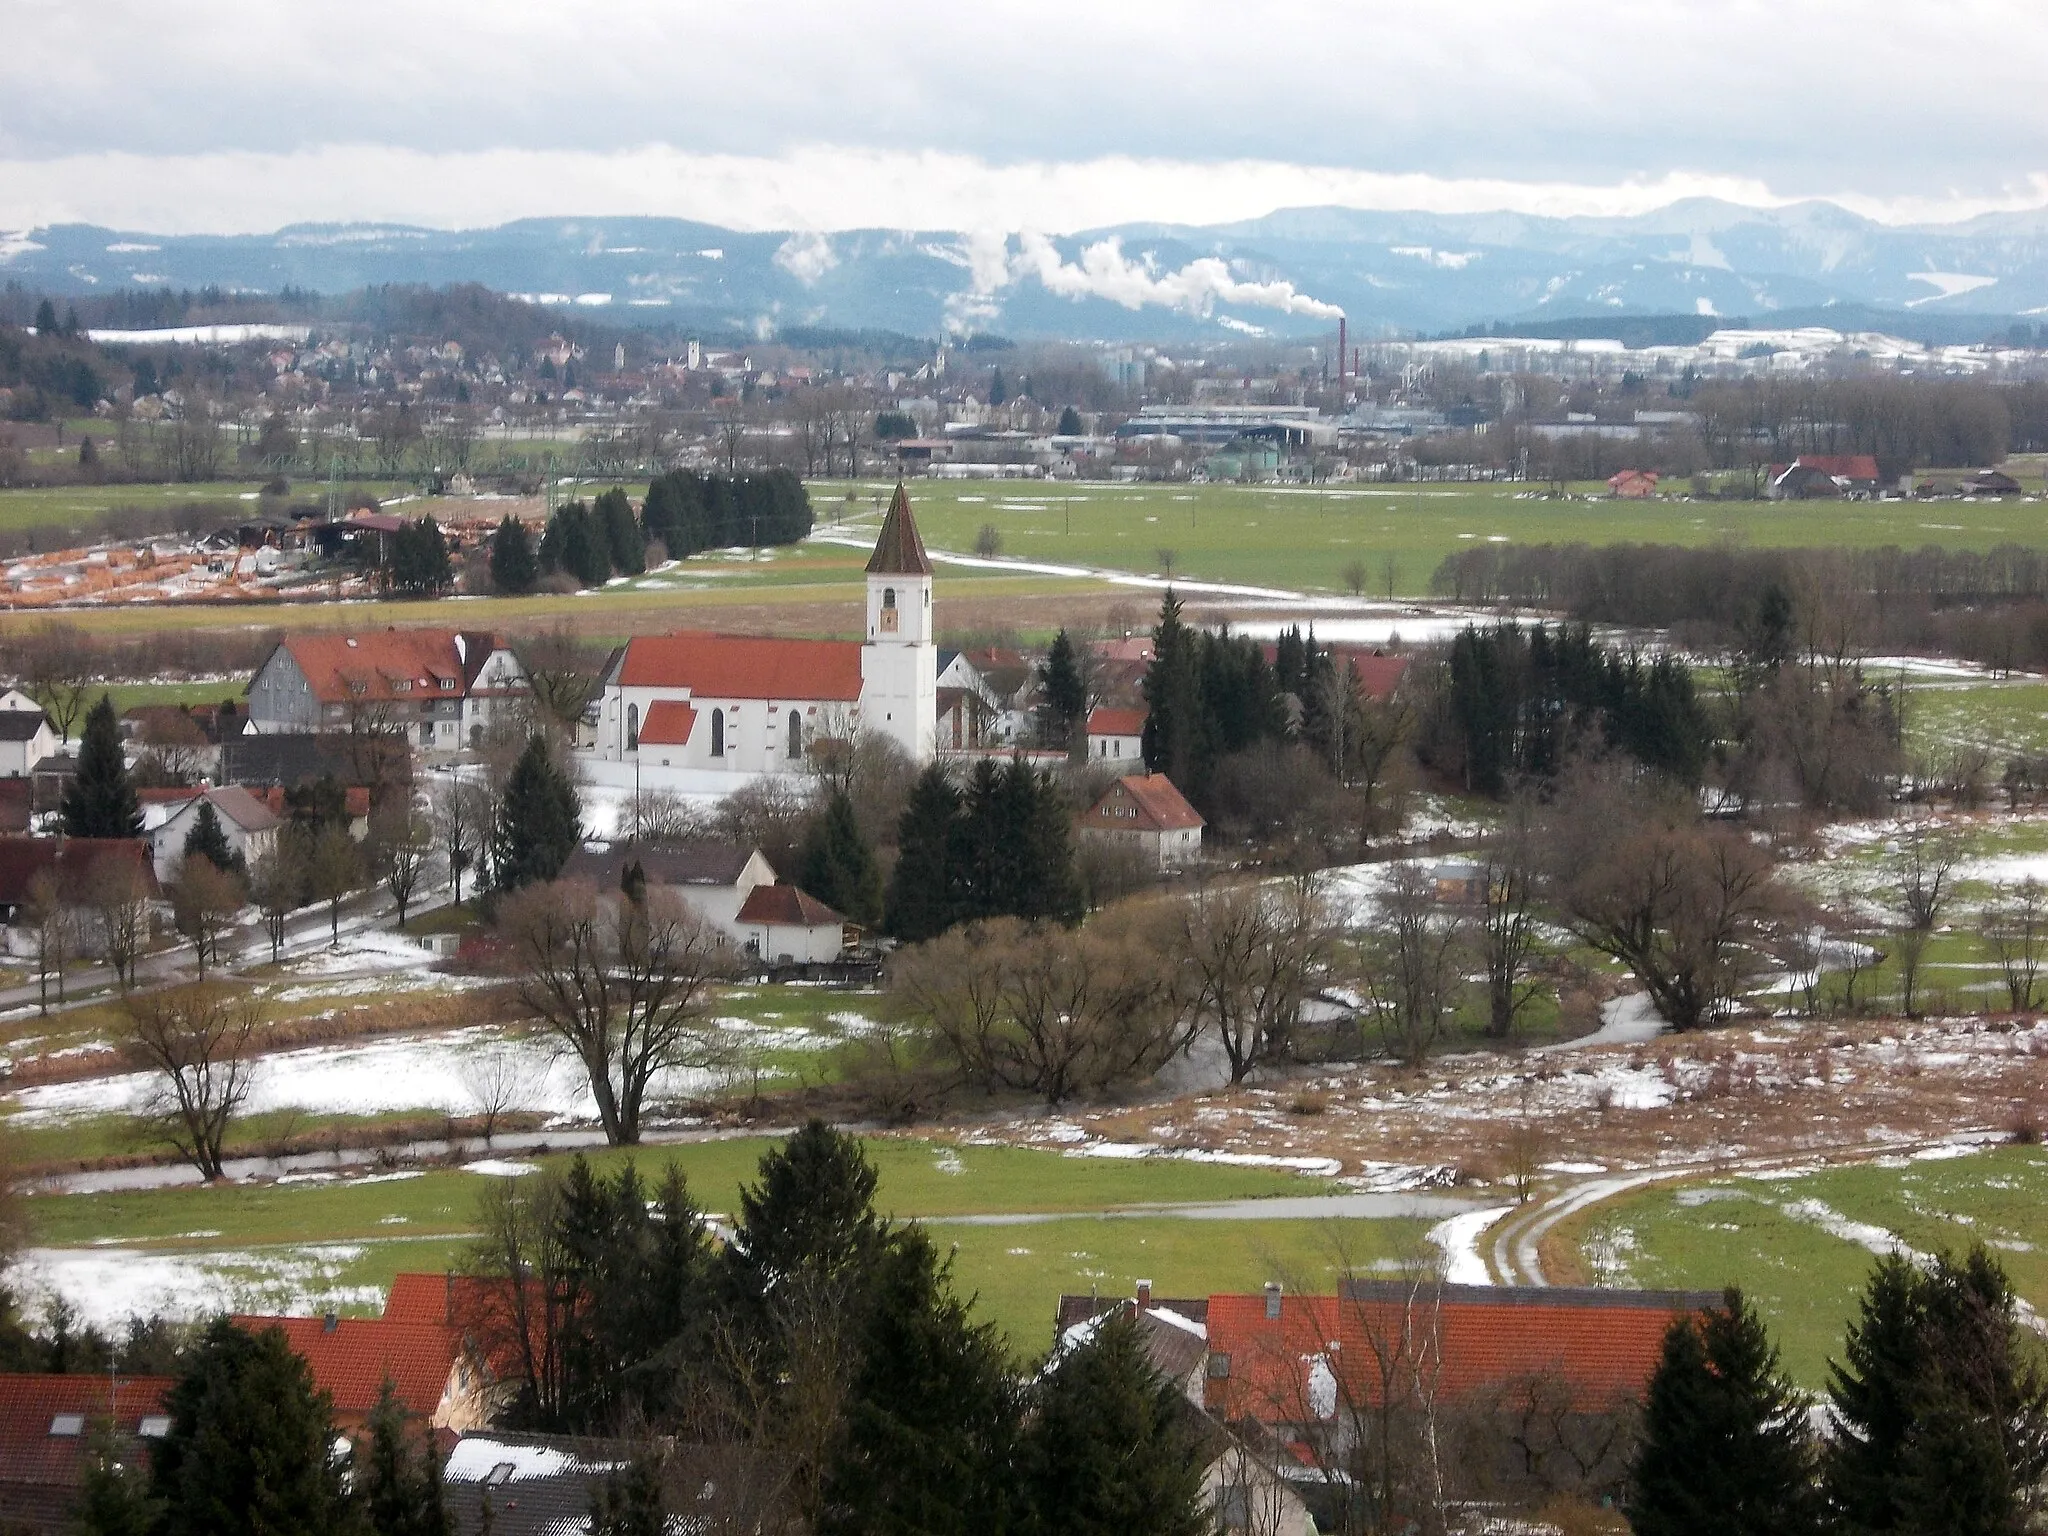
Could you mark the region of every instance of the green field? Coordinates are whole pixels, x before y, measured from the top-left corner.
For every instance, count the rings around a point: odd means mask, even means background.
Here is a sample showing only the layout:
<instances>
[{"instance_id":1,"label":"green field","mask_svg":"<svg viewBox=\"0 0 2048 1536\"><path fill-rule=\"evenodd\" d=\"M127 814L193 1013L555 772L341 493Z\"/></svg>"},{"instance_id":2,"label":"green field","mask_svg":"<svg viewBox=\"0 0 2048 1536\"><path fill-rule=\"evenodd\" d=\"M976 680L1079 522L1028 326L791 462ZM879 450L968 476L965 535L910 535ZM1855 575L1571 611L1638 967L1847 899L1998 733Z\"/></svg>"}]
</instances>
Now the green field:
<instances>
[{"instance_id":1,"label":"green field","mask_svg":"<svg viewBox=\"0 0 2048 1536\"><path fill-rule=\"evenodd\" d=\"M1368 592L1384 593L1383 560L1394 556L1397 595L1426 594L1430 575L1445 556L1475 541L1712 544L1731 542L1770 546L1918 547L1932 543L1964 548L2048 542L2048 501L1974 502L1616 502L1582 488L1569 500L1552 500L1520 484L1389 486L1262 487L1036 482L917 481L910 488L921 531L931 547L970 552L982 525L996 527L1004 556L1164 575L1159 551L1173 550L1175 572L1206 580L1342 591L1346 565L1361 559L1368 568ZM819 481L811 490L821 523L842 507L849 488L869 521L886 486Z\"/></svg>"},{"instance_id":2,"label":"green field","mask_svg":"<svg viewBox=\"0 0 2048 1536\"><path fill-rule=\"evenodd\" d=\"M258 480L246 479L209 482L82 485L0 490L0 529L43 527L82 527L98 516L115 508L156 508L171 504L195 502L249 503L253 508ZM381 500L406 493L410 487L386 481L348 482L345 491L364 490ZM325 496L324 483L306 482L294 487L294 494L302 499Z\"/></svg>"},{"instance_id":3,"label":"green field","mask_svg":"<svg viewBox=\"0 0 2048 1536\"><path fill-rule=\"evenodd\" d=\"M941 1248L955 1250L956 1280L1008 1334L1021 1355L1036 1353L1047 1344L1054 1303L1063 1290L1128 1293L1136 1278L1150 1278L1164 1295L1253 1288L1269 1278L1327 1284L1342 1262L1356 1267L1411 1257L1422 1247L1420 1221L1216 1221L1143 1214L1150 1205L1333 1192L1336 1185L1292 1173L1171 1161L1076 1158L1025 1149L875 1138L866 1145L880 1176L877 1207L900 1219L927 1219ZM459 1168L399 1175L95 1195L39 1196L28 1202L33 1240L40 1247L72 1251L106 1249L186 1257L256 1286L260 1272L301 1262L312 1251L331 1246L329 1287L381 1288L400 1270L443 1267L461 1256L487 1178ZM697 1201L715 1214L730 1215L770 1139L744 1138L592 1155L598 1168L614 1168L629 1156L650 1175L672 1160L685 1170ZM1034 1214L1054 1219L992 1226L956 1218L993 1213Z\"/></svg>"},{"instance_id":4,"label":"green field","mask_svg":"<svg viewBox=\"0 0 2048 1536\"><path fill-rule=\"evenodd\" d=\"M1768 1318L1795 1379L1812 1388L1825 1382L1827 1359L1840 1355L1843 1332L1874 1261L1872 1248L1839 1233L1845 1221L1885 1230L1919 1253L1960 1252L1977 1240L1992 1245L2021 1296L2038 1308L2048 1304L2048 1154L2037 1148L2006 1147L1948 1160L1905 1161L1820 1171L1799 1176L1730 1179L1686 1186L1656 1185L1603 1206L1586 1228L1582 1245L1602 1282L1709 1289L1739 1283Z\"/></svg>"},{"instance_id":5,"label":"green field","mask_svg":"<svg viewBox=\"0 0 2048 1536\"><path fill-rule=\"evenodd\" d=\"M1932 759L1964 749L1981 748L1993 754L1993 783L2003 768L2003 758L2014 753L2038 754L2048 749L2048 682L2027 678L1982 680L1963 683L1913 681L1908 684L1905 724L1908 751Z\"/></svg>"}]
</instances>

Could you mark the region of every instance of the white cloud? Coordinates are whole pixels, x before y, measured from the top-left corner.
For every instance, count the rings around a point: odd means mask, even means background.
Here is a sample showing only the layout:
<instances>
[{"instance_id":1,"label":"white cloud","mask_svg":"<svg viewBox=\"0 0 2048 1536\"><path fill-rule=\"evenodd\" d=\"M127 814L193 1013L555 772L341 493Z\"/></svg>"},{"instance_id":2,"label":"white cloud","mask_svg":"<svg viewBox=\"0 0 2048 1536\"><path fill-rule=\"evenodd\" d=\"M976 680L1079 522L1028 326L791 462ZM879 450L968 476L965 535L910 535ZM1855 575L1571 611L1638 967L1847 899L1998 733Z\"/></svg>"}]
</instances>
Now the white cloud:
<instances>
[{"instance_id":1,"label":"white cloud","mask_svg":"<svg viewBox=\"0 0 2048 1536\"><path fill-rule=\"evenodd\" d=\"M807 286L812 286L827 272L839 263L829 241L821 234L810 232L791 235L776 251L773 258L775 264Z\"/></svg>"},{"instance_id":2,"label":"white cloud","mask_svg":"<svg viewBox=\"0 0 2048 1536\"><path fill-rule=\"evenodd\" d=\"M1007 272L1009 282L1033 276L1051 293L1067 298L1100 297L1134 310L1152 304L1207 317L1218 303L1272 309L1287 313L1335 320L1343 312L1337 307L1301 293L1289 281L1249 281L1234 276L1225 262L1215 257L1198 258L1175 271L1158 271L1149 258L1137 262L1125 255L1115 237L1084 247L1078 262L1066 262L1045 235L1026 234Z\"/></svg>"},{"instance_id":3,"label":"white cloud","mask_svg":"<svg viewBox=\"0 0 2048 1536\"><path fill-rule=\"evenodd\" d=\"M1329 205L1451 213L1502 210L1545 215L1641 213L1692 196L1771 206L1793 200L1759 179L1686 172L1602 183L1403 174L1253 159L1206 161L1107 156L1084 160L995 163L967 154L804 145L773 156L697 153L661 144L606 151L495 149L437 152L375 144L339 144L292 152L239 151L165 156L112 152L0 161L0 232L73 221L170 234L267 232L290 222L366 220L454 228L540 215L655 215L693 218L744 230L831 231L858 227L1068 233L1132 221L1211 223L1259 216L1278 207ZM1851 210L1895 223L1945 220L2048 203L2048 175L2035 174L1988 195L1886 198L1847 189L1820 189ZM983 291L1007 254L993 232L968 246L967 256Z\"/></svg>"}]
</instances>

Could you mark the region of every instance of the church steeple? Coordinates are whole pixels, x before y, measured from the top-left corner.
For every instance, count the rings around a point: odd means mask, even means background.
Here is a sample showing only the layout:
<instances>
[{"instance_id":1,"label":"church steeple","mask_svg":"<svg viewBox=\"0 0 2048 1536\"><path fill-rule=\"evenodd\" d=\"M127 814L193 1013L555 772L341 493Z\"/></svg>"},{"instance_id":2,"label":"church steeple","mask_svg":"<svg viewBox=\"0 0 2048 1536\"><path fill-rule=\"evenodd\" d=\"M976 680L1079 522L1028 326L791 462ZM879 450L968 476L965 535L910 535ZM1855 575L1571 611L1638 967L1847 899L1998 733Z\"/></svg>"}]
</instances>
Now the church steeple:
<instances>
[{"instance_id":1,"label":"church steeple","mask_svg":"<svg viewBox=\"0 0 2048 1536\"><path fill-rule=\"evenodd\" d=\"M932 577L933 569L914 521L905 485L899 480L881 528L875 549L866 568L867 574Z\"/></svg>"}]
</instances>

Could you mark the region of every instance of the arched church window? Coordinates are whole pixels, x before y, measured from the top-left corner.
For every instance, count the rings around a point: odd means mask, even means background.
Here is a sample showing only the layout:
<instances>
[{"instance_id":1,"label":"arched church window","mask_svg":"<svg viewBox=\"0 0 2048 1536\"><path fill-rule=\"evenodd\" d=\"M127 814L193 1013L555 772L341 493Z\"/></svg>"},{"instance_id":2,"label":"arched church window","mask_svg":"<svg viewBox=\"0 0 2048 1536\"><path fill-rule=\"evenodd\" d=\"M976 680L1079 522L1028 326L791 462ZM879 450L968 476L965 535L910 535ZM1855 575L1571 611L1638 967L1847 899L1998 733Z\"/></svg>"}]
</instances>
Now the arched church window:
<instances>
[{"instance_id":1,"label":"arched church window","mask_svg":"<svg viewBox=\"0 0 2048 1536\"><path fill-rule=\"evenodd\" d=\"M795 759L800 756L802 748L802 724L800 716L793 707L789 712L787 722L787 731L788 737L787 752L788 758Z\"/></svg>"},{"instance_id":2,"label":"arched church window","mask_svg":"<svg viewBox=\"0 0 2048 1536\"><path fill-rule=\"evenodd\" d=\"M725 717L722 709L714 709L711 714L711 733L710 756L722 758L725 754Z\"/></svg>"},{"instance_id":3,"label":"arched church window","mask_svg":"<svg viewBox=\"0 0 2048 1536\"><path fill-rule=\"evenodd\" d=\"M637 703L628 707L626 721L626 751L637 751L639 744L639 725L640 717Z\"/></svg>"}]
</instances>

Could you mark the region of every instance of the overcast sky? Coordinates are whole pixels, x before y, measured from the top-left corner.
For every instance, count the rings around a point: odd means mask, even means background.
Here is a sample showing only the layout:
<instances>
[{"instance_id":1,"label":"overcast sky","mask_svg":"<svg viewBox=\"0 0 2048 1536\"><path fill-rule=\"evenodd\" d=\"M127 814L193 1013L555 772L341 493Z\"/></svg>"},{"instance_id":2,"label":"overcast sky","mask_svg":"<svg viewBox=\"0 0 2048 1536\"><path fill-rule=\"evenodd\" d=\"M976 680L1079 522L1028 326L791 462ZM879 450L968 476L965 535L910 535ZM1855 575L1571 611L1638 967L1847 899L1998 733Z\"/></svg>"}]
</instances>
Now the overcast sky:
<instances>
[{"instance_id":1,"label":"overcast sky","mask_svg":"<svg viewBox=\"0 0 2048 1536\"><path fill-rule=\"evenodd\" d=\"M72 219L169 232L265 230L296 219L387 219L453 227L530 215L660 213L752 228L882 226L1067 230L1131 218L1213 222L1304 204L1624 213L1701 192L1757 203L1823 195L1884 219L1931 219L2048 203L2048 5L2038 0L1350 0L1181 1L839 1L465 0L0 0L0 230Z\"/></svg>"}]
</instances>

